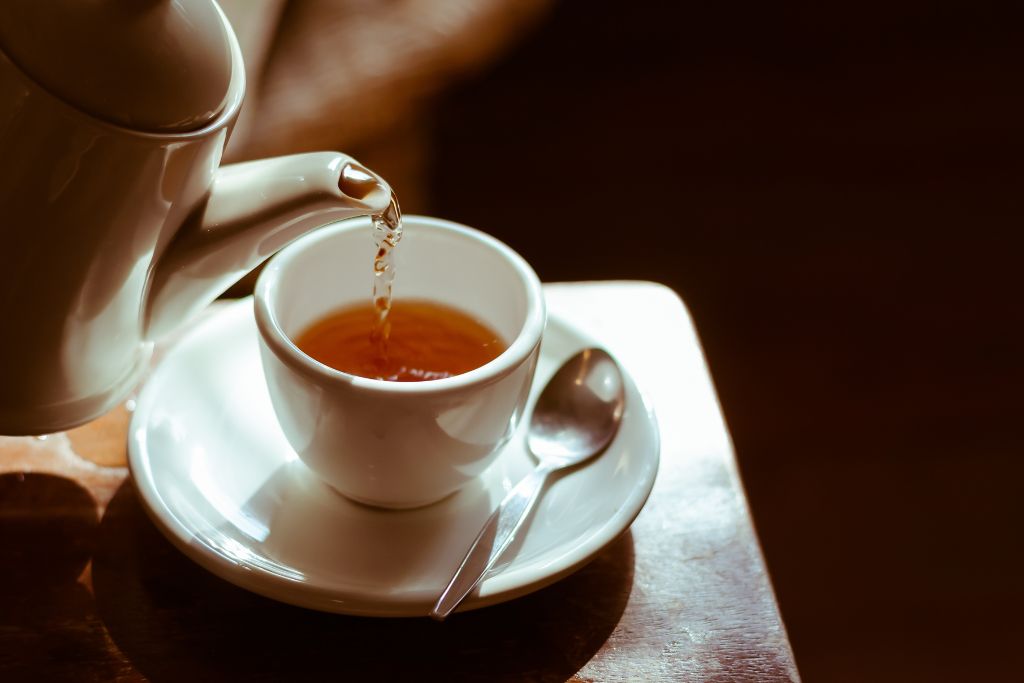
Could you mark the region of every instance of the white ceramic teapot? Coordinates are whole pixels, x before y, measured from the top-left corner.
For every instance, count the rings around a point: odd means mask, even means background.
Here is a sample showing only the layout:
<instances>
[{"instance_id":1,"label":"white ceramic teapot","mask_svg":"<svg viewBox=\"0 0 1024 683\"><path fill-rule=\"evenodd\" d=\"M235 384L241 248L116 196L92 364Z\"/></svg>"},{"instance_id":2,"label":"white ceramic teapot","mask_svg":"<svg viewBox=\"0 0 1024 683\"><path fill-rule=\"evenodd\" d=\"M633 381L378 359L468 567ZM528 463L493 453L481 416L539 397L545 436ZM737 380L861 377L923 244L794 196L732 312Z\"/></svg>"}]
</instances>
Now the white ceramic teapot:
<instances>
[{"instance_id":1,"label":"white ceramic teapot","mask_svg":"<svg viewBox=\"0 0 1024 683\"><path fill-rule=\"evenodd\" d=\"M74 426L104 413L129 393L147 364L152 342L202 308L244 274L294 238L321 225L347 217L376 213L387 207L392 191L381 179L346 155L328 151L218 167L228 135L238 113L245 87L242 55L227 18L211 0L3 0L0 4L0 434L43 434Z\"/></svg>"}]
</instances>

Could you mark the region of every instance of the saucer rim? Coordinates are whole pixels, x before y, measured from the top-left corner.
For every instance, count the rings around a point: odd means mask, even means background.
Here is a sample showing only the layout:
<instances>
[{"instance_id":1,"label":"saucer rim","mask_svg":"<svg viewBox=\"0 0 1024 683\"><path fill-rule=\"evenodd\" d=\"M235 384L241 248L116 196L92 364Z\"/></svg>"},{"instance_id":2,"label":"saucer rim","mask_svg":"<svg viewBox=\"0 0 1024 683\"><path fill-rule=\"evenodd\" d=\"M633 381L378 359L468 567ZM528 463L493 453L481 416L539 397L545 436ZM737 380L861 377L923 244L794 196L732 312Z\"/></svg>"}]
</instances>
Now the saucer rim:
<instances>
[{"instance_id":1,"label":"saucer rim","mask_svg":"<svg viewBox=\"0 0 1024 683\"><path fill-rule=\"evenodd\" d=\"M128 434L128 464L134 489L147 516L167 539L188 558L225 581L261 596L300 607L354 616L387 617L426 617L434 596L432 592L404 592L395 596L371 595L343 595L329 586L296 579L227 557L202 536L197 534L165 503L154 481L146 439L145 416L149 414L160 370L158 365L150 374L151 383L141 387ZM636 418L646 421L645 432L650 445L621 506L600 523L582 544L569 544L572 550L560 554L539 571L534 560L519 567L512 566L484 579L477 591L463 602L458 611L469 611L508 601L544 588L573 573L592 560L605 548L628 531L652 492L660 465L661 436L652 401L634 381L627 368L623 367L628 393L639 399ZM244 317L239 310L248 307L249 318L254 316L251 296L224 306L187 332L161 360L160 366L198 342L196 338L217 333L212 327L237 325ZM581 348L603 345L590 334L549 309L544 335L548 335L550 326L561 327L582 342Z\"/></svg>"}]
</instances>

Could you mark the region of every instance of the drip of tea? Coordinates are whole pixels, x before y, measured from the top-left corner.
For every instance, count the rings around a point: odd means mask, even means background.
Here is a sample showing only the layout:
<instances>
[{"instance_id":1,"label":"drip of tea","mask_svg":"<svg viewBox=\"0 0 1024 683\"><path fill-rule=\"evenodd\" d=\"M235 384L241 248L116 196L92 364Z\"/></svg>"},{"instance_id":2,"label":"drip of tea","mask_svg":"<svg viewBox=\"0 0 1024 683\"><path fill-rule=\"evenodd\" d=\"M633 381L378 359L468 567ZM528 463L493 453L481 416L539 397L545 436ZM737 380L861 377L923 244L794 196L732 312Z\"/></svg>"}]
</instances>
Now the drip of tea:
<instances>
[{"instance_id":1,"label":"drip of tea","mask_svg":"<svg viewBox=\"0 0 1024 683\"><path fill-rule=\"evenodd\" d=\"M297 337L296 344L306 354L326 365L354 375L391 381L420 381L440 379L464 373L481 366L497 357L506 347L500 336L486 325L457 309L430 301L401 299L392 303L387 313L389 332L386 353L382 353L374 333L379 320L379 308L375 301L339 309L314 323Z\"/></svg>"}]
</instances>

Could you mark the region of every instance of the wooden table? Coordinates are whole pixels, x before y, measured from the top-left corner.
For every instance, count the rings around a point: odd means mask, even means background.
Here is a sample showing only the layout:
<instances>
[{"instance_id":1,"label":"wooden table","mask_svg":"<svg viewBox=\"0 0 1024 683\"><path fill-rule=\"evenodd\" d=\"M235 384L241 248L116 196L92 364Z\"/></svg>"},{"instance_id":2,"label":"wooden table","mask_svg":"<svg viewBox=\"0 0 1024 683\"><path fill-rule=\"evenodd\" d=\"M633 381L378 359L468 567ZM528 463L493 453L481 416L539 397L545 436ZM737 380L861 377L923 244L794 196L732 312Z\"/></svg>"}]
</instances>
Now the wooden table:
<instances>
[{"instance_id":1,"label":"wooden table","mask_svg":"<svg viewBox=\"0 0 1024 683\"><path fill-rule=\"evenodd\" d=\"M632 528L576 574L527 597L436 623L426 619L381 619L346 617L293 608L249 593L211 575L181 555L150 523L127 476L125 442L131 404L85 426L45 437L0 437L0 681L43 680L107 681L342 680L622 681L795 680L799 678L751 521L728 436L694 328L682 304L670 290L649 282L554 284L546 287L550 311L597 336L621 361L656 406L662 438L661 466L653 493Z\"/></svg>"}]
</instances>

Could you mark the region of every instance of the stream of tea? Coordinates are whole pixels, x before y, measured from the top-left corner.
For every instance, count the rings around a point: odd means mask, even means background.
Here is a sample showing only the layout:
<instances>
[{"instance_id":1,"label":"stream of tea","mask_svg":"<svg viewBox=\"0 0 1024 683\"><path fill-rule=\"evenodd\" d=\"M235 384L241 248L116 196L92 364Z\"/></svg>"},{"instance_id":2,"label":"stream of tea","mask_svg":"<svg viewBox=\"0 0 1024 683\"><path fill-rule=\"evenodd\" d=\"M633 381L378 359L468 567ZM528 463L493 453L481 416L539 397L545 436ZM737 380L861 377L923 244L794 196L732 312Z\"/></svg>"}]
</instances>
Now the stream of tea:
<instances>
[{"instance_id":1,"label":"stream of tea","mask_svg":"<svg viewBox=\"0 0 1024 683\"><path fill-rule=\"evenodd\" d=\"M394 261L392 252L402 237L402 217L396 194L392 191L389 206L381 212L372 216L377 251L374 260L373 269L374 273L372 291L372 299L377 315L371 338L381 357L386 358L388 354L388 341L390 334L389 314L391 309L394 277Z\"/></svg>"}]
</instances>

